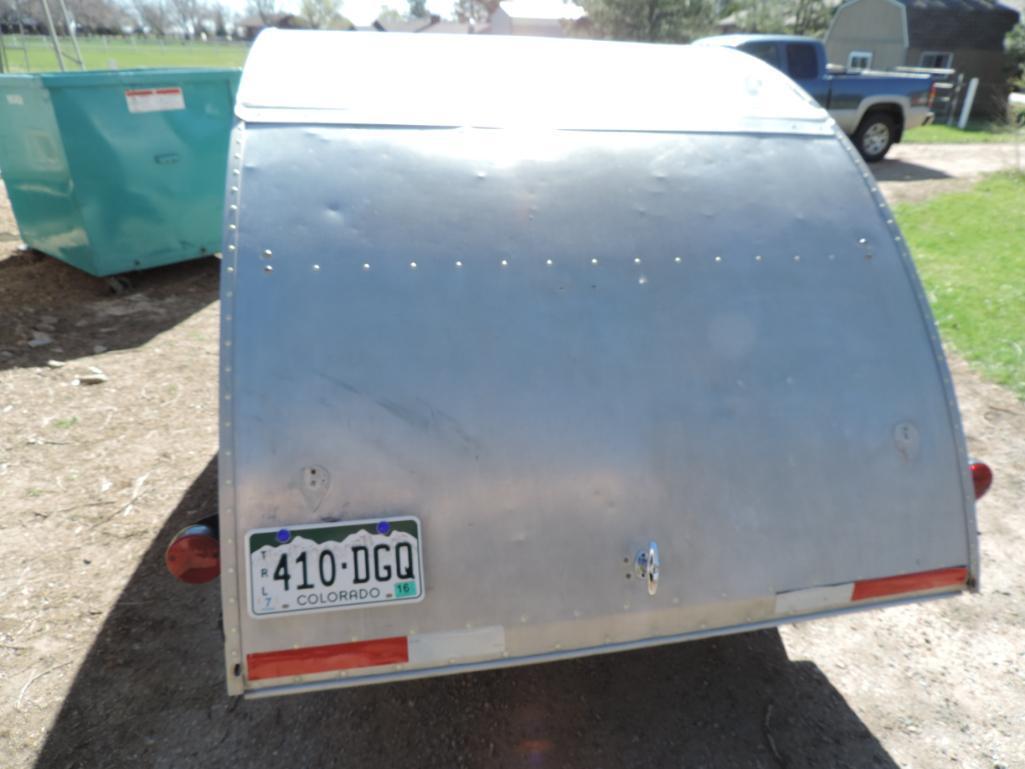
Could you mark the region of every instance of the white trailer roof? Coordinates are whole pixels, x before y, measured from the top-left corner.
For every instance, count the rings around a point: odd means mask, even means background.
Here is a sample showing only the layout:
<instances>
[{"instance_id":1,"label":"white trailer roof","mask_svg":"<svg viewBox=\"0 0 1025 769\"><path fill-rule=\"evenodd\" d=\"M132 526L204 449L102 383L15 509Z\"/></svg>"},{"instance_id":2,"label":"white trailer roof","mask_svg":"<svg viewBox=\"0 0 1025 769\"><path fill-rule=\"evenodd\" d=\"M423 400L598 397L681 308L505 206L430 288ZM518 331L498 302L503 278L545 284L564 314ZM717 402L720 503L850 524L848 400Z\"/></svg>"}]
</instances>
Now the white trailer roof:
<instances>
[{"instance_id":1,"label":"white trailer roof","mask_svg":"<svg viewBox=\"0 0 1025 769\"><path fill-rule=\"evenodd\" d=\"M782 73L752 57L733 50L686 46L494 36L431 36L369 33L267 30L259 36L248 58L237 99L237 116L249 122L302 122L410 126L455 126L627 130L687 130L823 134L833 130L828 114Z\"/></svg>"}]
</instances>

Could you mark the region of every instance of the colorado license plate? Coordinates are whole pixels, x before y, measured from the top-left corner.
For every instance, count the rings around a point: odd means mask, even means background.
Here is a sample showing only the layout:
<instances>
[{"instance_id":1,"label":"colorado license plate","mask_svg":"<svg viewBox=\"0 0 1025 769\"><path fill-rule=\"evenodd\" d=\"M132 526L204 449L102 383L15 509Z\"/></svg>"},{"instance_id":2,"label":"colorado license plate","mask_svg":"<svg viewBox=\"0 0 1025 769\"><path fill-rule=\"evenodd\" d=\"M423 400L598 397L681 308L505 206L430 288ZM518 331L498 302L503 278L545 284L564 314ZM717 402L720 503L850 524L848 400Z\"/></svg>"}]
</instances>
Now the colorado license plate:
<instances>
[{"instance_id":1,"label":"colorado license plate","mask_svg":"<svg viewBox=\"0 0 1025 769\"><path fill-rule=\"evenodd\" d=\"M252 530L247 535L250 612L256 617L288 613L320 611L419 601L423 598L422 558L419 521L411 516L342 523L314 524Z\"/></svg>"}]
</instances>

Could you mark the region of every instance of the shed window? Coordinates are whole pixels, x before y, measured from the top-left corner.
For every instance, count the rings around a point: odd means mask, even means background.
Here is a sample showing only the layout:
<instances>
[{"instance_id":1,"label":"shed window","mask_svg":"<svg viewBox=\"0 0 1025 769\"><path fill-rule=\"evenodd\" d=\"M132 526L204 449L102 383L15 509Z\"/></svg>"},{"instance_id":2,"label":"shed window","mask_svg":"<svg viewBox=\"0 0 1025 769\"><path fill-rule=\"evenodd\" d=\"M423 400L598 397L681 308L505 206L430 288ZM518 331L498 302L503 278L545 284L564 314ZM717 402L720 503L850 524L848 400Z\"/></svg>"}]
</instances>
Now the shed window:
<instances>
[{"instance_id":1,"label":"shed window","mask_svg":"<svg viewBox=\"0 0 1025 769\"><path fill-rule=\"evenodd\" d=\"M848 69L855 70L865 70L871 68L873 56L872 52L858 51L852 51L848 57Z\"/></svg>"},{"instance_id":2,"label":"shed window","mask_svg":"<svg viewBox=\"0 0 1025 769\"><path fill-rule=\"evenodd\" d=\"M925 51L920 56L919 66L929 68L948 69L952 67L953 58L953 54L949 52Z\"/></svg>"},{"instance_id":3,"label":"shed window","mask_svg":"<svg viewBox=\"0 0 1025 769\"><path fill-rule=\"evenodd\" d=\"M818 77L818 61L814 45L803 43L787 44L787 66L790 76L795 80L810 80Z\"/></svg>"}]
</instances>

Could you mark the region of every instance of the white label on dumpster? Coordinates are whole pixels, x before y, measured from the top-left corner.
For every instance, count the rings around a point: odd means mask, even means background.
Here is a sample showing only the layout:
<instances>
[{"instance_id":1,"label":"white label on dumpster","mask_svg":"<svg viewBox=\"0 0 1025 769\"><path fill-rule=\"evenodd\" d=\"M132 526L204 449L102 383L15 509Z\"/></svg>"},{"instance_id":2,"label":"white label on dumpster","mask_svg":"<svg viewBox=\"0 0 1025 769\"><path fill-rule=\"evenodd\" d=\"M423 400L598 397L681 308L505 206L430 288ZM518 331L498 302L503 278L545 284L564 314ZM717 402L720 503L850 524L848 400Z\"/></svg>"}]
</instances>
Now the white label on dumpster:
<instances>
[{"instance_id":1,"label":"white label on dumpster","mask_svg":"<svg viewBox=\"0 0 1025 769\"><path fill-rule=\"evenodd\" d=\"M6 97L7 102L12 105L22 106L24 102L22 95L18 94L7 94Z\"/></svg>"},{"instance_id":2,"label":"white label on dumpster","mask_svg":"<svg viewBox=\"0 0 1025 769\"><path fill-rule=\"evenodd\" d=\"M183 93L181 87L168 87L170 88L137 89L124 91L129 112L134 113L180 110L185 110Z\"/></svg>"}]
</instances>

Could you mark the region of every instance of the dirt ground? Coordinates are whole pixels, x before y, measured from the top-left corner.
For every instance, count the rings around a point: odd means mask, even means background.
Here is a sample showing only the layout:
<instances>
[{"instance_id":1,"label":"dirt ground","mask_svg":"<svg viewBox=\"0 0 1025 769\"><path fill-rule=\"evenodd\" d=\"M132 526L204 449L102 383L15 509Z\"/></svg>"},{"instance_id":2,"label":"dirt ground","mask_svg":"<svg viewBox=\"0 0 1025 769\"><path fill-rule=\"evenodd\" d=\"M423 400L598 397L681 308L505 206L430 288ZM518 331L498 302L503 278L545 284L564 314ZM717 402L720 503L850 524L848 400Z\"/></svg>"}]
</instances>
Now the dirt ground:
<instances>
[{"instance_id":1,"label":"dirt ground","mask_svg":"<svg viewBox=\"0 0 1025 769\"><path fill-rule=\"evenodd\" d=\"M114 297L101 282L45 257L13 251L18 239L4 198L0 207L0 283L0 769L95 767L580 767L614 769L621 767L953 767L1025 769L1025 511L1025 406L1008 391L982 380L956 358L952 361L971 451L994 466L997 483L979 508L984 581L978 595L653 650L520 669L252 702L229 699L224 693L217 586L182 587L163 570L162 552L170 535L188 521L215 511L216 446L217 261L212 258L139 274L129 292ZM905 147L876 169L891 196L925 196L965 177L942 170L962 152L978 153L991 171L993 147ZM75 383L96 370L107 378L100 384ZM29 347L42 333L53 341Z\"/></svg>"}]
</instances>

